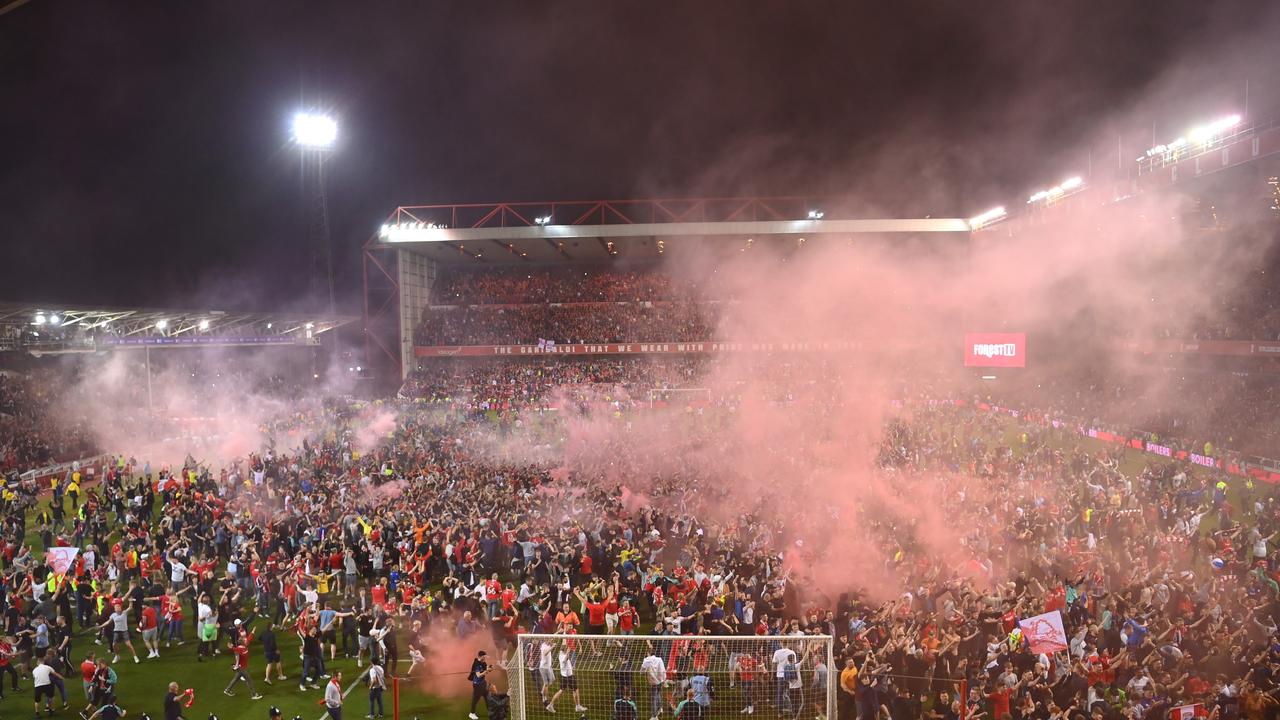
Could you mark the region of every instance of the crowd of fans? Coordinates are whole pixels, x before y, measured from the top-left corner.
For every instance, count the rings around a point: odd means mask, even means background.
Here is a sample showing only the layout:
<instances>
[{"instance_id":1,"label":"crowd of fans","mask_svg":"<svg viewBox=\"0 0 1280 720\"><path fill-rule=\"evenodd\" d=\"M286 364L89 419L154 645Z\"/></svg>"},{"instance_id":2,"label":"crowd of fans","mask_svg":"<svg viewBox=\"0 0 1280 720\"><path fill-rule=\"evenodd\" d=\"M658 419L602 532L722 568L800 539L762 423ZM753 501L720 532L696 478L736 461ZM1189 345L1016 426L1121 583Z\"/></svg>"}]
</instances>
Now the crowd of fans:
<instances>
[{"instance_id":1,"label":"crowd of fans","mask_svg":"<svg viewBox=\"0 0 1280 720\"><path fill-rule=\"evenodd\" d=\"M82 424L62 422L60 413L51 412L51 404L59 389L56 378L48 373L38 372L29 374L0 374L0 472L6 473L46 465L60 460L83 457L95 451L91 436Z\"/></svg>"},{"instance_id":2,"label":"crowd of fans","mask_svg":"<svg viewBox=\"0 0 1280 720\"><path fill-rule=\"evenodd\" d=\"M420 324L415 333L415 342L420 345L534 344L543 339L558 343L681 342L714 340L716 304L685 302L643 302L582 305L548 305L431 307L424 309Z\"/></svg>"},{"instance_id":3,"label":"crowd of fans","mask_svg":"<svg viewBox=\"0 0 1280 720\"><path fill-rule=\"evenodd\" d=\"M984 383L980 392L1009 406L1045 410L1107 426L1146 433L1181 449L1204 454L1205 447L1273 458L1280 447L1280 376L1270 372L1241 373L1153 365L1101 372L1075 373L1033 371L1025 376L1006 375L996 383Z\"/></svg>"},{"instance_id":4,"label":"crowd of fans","mask_svg":"<svg viewBox=\"0 0 1280 720\"><path fill-rule=\"evenodd\" d=\"M992 416L914 397L912 411L887 425L876 472L892 475L899 500L917 501L925 476L953 477L927 500L964 527L966 562L955 566L934 556L915 528L869 495L858 514L826 528L756 509L728 520L710 511L736 491L729 479L691 465L652 482L647 503L626 502L628 453L610 454L612 474L558 473L553 462L517 461L487 453L492 430L472 415L414 403L400 407L396 429L366 453L356 449L360 417L323 410L327 431L291 451L256 455L223 468L157 467L120 456L98 469L92 487L81 467L49 482L51 495L24 488L5 490L2 594L4 664L35 680L36 710L56 703L51 670L66 678L83 669L88 710L112 702L117 689L138 682L131 664L178 652L206 659L228 648L237 660L226 693L245 681L257 698L248 657L263 657L265 682L297 677L300 692L317 692L324 677L363 674L371 661L379 677L420 673L436 632L477 643L491 636L500 651L484 684L500 685L516 632L636 632L670 636L737 635L760 637L781 650L791 635L828 634L835 638L835 668L808 654L792 660L797 680L809 684L837 672L842 717L1076 719L1165 719L1173 707L1194 704L1215 717L1270 717L1280 693L1276 540L1280 508L1262 488L1235 486L1204 470L1163 463L1125 470L1120 457L1079 447L1074 436L1030 425L1012 446ZM799 715L771 656L717 658L718 647L676 642L635 651L629 686L647 688L631 705L644 718L679 710L684 718L757 709ZM893 577L900 593L821 587L806 563L843 525L867 532L862 554ZM1060 609L1071 642L1063 653L1033 654L1016 630L1018 619ZM619 671L569 642L557 657L562 679L568 662L612 693ZM716 692L684 694L692 677L719 661L733 664L734 677L715 677ZM551 682L532 664L528 700L554 705L565 680ZM719 425L710 416L686 419L690 444L714 442ZM64 574L53 572L44 552L63 546L81 550ZM302 667L278 650L284 636L298 635ZM574 708L595 717L613 717L619 696L606 707ZM807 444L799 438L771 451L804 454ZM381 714L379 687L369 687L369 715ZM977 504L975 478L996 506ZM26 683L13 672L9 690Z\"/></svg>"},{"instance_id":5,"label":"crowd of fans","mask_svg":"<svg viewBox=\"0 0 1280 720\"><path fill-rule=\"evenodd\" d=\"M429 403L480 412L546 408L550 405L601 402L620 408L654 404L657 391L665 388L692 389L697 387L706 363L706 357L688 355L655 357L598 357L530 358L516 361L447 359L436 360L412 373L400 392L403 397L422 399Z\"/></svg>"},{"instance_id":6,"label":"crowd of fans","mask_svg":"<svg viewBox=\"0 0 1280 720\"><path fill-rule=\"evenodd\" d=\"M687 300L694 295L697 287L687 280L676 281L670 274L656 269L622 270L593 268L561 267L532 270L516 267L508 269L486 269L482 271L454 270L433 288L433 303L442 305L464 304L522 304L600 302L632 302L666 300Z\"/></svg>"}]
</instances>

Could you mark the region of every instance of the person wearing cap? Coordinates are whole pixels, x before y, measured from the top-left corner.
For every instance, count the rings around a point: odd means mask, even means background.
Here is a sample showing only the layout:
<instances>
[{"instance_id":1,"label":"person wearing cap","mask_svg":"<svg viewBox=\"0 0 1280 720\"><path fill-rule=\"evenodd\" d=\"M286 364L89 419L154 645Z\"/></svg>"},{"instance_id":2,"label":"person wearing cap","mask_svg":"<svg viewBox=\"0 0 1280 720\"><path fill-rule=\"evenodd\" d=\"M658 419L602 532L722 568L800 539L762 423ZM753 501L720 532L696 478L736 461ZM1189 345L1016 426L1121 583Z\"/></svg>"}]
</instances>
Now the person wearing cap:
<instances>
[{"instance_id":1,"label":"person wearing cap","mask_svg":"<svg viewBox=\"0 0 1280 720\"><path fill-rule=\"evenodd\" d=\"M228 647L235 656L233 667L233 677L223 692L228 696L234 696L233 688L238 681L243 680L249 688L253 700L260 699L264 696L257 692L248 673L249 651L248 647L254 636L243 628L240 619L234 619L236 643L228 643Z\"/></svg>"}]
</instances>

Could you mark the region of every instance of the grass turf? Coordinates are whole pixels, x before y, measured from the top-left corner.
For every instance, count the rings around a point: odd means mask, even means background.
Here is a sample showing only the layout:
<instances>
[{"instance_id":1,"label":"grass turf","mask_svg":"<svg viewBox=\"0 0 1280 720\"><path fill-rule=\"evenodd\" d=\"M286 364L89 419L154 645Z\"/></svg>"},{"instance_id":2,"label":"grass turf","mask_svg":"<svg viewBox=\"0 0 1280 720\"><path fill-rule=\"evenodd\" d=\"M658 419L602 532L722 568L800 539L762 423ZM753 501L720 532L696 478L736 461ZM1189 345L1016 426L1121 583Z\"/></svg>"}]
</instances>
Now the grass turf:
<instances>
[{"instance_id":1,"label":"grass turf","mask_svg":"<svg viewBox=\"0 0 1280 720\"><path fill-rule=\"evenodd\" d=\"M297 716L310 720L323 717L322 690L299 691L296 683L301 664L298 654L299 639L290 631L277 631L278 638L288 680L269 686L261 682L265 662L258 644L251 647L250 674L263 698L255 701L243 682L236 685L234 698L221 693L231 677L231 657L225 649L212 661L197 662L192 620L187 619L185 631L188 636L186 645L160 649L163 656L134 665L127 655L114 666L119 676L118 702L134 719L144 712L157 719L162 717L163 699L169 681L176 681L181 689L194 688L196 701L184 714L191 720L205 720L211 713L221 720L267 718L270 706L280 707L286 720ZM406 720L417 718L465 717L469 707L469 687L465 679L466 659L449 682L458 684L457 696L447 697L425 693L413 679L402 681L400 693L400 717ZM0 705L0 719L32 717L30 678L23 679L23 693L7 693ZM368 712L367 691L361 682L351 691L344 706L344 718L363 718ZM1002 419L1000 435L986 438L1021 451L1021 426L1012 418ZM75 674L67 684L70 708L54 716L72 718L85 703L79 679ZM360 676L354 660L340 657L327 668L342 670L344 691ZM93 644L91 635L74 639L72 658L77 665L91 647L100 657L107 648ZM1160 461L1144 453L1130 452L1120 466L1127 474L1137 474L1145 463ZM555 717L533 703L528 715L539 718L578 716L562 707ZM1092 452L1108 446L1091 438L1071 438ZM1238 502L1241 480L1228 477L1230 500ZM603 708L591 708L589 718L608 718L608 711ZM384 696L385 716L392 717L392 703L389 689ZM34 530L26 538L33 548L43 547ZM134 637L135 647L145 654L139 637ZM1066 450L1068 443L1053 442L1052 444ZM1213 516L1205 517L1206 523L1217 523Z\"/></svg>"},{"instance_id":2,"label":"grass turf","mask_svg":"<svg viewBox=\"0 0 1280 720\"><path fill-rule=\"evenodd\" d=\"M299 691L297 681L301 667L296 634L285 631L277 631L287 679L267 686L262 680L265 664L259 644L251 646L249 673L262 699L253 701L245 683L237 683L234 698L222 693L232 676L232 657L224 647L220 656L198 663L192 623L187 623L187 644L160 649L159 659L143 659L135 666L124 647L120 662L112 664L118 675L118 704L135 718L144 712L157 720L163 716L163 700L169 682L176 681L181 689L194 688L195 702L183 715L192 720L203 720L213 713L221 720L267 718L270 706L280 707L286 720L300 715L304 720L314 720L324 715L323 690ZM466 717L468 701L429 695L419 690L411 678L400 683L401 718ZM21 693L8 692L0 705L0 719L32 717L31 678L24 678ZM349 695L344 706L344 718L362 718L368 713L367 688L359 682ZM55 717L73 718L86 703L77 670L67 683L69 709L55 713ZM355 682L361 671L354 660L339 656L335 662L326 661L328 671L341 670L344 690ZM95 645L90 635L73 639L72 657L77 665L91 649L100 657L108 652L105 645ZM459 668L459 692L469 694L464 666ZM385 716L392 717L392 702L389 688L384 695ZM134 645L144 657L141 641L135 634Z\"/></svg>"}]
</instances>

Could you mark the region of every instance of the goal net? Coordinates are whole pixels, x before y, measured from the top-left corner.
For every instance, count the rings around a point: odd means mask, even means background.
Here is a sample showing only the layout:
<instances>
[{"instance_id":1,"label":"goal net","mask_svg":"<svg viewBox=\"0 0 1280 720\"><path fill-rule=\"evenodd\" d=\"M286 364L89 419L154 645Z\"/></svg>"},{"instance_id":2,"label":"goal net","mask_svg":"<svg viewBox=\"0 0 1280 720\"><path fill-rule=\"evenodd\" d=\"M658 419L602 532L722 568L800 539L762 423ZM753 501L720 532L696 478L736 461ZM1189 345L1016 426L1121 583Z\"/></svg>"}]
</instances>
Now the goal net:
<instances>
[{"instance_id":1,"label":"goal net","mask_svg":"<svg viewBox=\"0 0 1280 720\"><path fill-rule=\"evenodd\" d=\"M526 634L517 637L517 647L507 667L511 716L516 720L562 717L596 720L643 720L655 718L697 720L743 715L791 720L835 717L837 670L832 669L832 638L828 636L678 636Z\"/></svg>"}]
</instances>

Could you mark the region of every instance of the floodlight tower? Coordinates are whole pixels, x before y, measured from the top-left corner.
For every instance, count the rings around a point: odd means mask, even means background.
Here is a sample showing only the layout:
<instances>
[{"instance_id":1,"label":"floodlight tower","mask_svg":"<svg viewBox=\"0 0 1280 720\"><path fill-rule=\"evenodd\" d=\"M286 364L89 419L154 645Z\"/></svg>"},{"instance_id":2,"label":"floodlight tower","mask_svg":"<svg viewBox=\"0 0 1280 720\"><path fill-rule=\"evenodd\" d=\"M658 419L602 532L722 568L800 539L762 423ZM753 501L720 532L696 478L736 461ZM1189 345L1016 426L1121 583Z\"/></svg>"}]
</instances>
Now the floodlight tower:
<instances>
[{"instance_id":1,"label":"floodlight tower","mask_svg":"<svg viewBox=\"0 0 1280 720\"><path fill-rule=\"evenodd\" d=\"M327 290L327 311L332 316L336 310L332 253L327 210L327 196L323 164L336 145L338 133L337 122L328 115L312 112L298 112L292 119L292 137L300 152L302 189L307 207L308 239L312 255L311 285L313 298L322 298Z\"/></svg>"}]
</instances>

